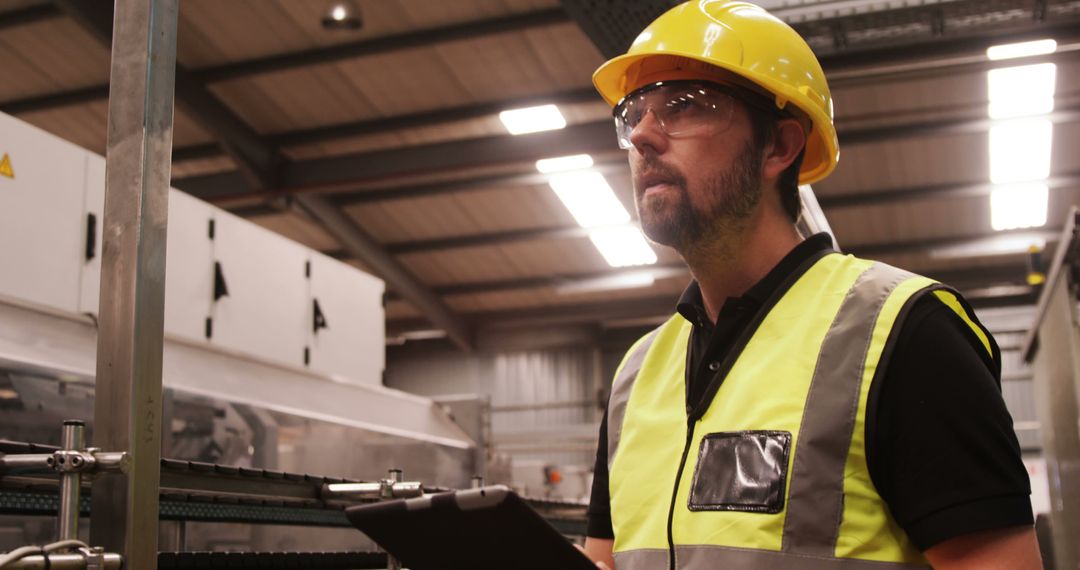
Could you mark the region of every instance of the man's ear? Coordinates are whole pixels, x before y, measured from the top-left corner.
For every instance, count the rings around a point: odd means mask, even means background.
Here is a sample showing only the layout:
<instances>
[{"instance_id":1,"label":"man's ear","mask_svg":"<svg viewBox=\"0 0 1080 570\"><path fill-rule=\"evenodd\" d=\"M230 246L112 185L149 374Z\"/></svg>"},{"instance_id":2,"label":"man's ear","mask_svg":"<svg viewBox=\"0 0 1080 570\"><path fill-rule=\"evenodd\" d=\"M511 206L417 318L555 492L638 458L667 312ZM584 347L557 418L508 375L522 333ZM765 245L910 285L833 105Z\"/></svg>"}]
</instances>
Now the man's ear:
<instances>
[{"instance_id":1,"label":"man's ear","mask_svg":"<svg viewBox=\"0 0 1080 570\"><path fill-rule=\"evenodd\" d=\"M772 144L767 147L763 162L763 178L767 180L775 179L794 162L806 144L806 135L800 123L794 119L781 119L776 125Z\"/></svg>"}]
</instances>

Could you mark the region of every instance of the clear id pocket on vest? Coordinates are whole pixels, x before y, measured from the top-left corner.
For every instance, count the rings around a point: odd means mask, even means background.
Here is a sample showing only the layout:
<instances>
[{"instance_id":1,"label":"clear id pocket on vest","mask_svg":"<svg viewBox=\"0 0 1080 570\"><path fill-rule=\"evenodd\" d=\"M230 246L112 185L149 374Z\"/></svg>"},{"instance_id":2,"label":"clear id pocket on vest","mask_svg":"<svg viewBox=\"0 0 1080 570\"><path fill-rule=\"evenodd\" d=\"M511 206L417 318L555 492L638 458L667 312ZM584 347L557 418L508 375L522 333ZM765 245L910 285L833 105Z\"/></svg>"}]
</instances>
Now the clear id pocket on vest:
<instances>
[{"instance_id":1,"label":"clear id pocket on vest","mask_svg":"<svg viewBox=\"0 0 1080 570\"><path fill-rule=\"evenodd\" d=\"M694 511L722 510L774 514L782 511L784 506L791 433L782 431L743 431L712 433L703 437L689 497L689 510Z\"/></svg>"}]
</instances>

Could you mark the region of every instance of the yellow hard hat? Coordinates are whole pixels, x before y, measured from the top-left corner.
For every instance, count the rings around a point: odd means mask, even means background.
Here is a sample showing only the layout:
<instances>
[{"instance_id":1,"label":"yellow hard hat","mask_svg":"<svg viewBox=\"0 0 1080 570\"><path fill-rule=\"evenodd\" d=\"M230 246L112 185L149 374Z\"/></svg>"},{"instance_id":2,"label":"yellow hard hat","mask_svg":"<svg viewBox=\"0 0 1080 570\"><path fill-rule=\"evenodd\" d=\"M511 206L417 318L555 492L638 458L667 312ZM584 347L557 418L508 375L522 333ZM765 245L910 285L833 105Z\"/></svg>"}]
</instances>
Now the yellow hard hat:
<instances>
[{"instance_id":1,"label":"yellow hard hat","mask_svg":"<svg viewBox=\"0 0 1080 570\"><path fill-rule=\"evenodd\" d=\"M743 78L774 97L778 109L791 103L812 124L799 177L800 184L809 184L827 177L836 166L839 156L837 136L833 122L832 98L820 64L809 46L792 28L763 9L750 3L721 0L692 0L673 8L652 22L635 40L626 54L612 59L602 65L593 75L594 86L608 103L614 105L634 89L655 81L687 78L708 79L716 76L719 68Z\"/></svg>"}]
</instances>

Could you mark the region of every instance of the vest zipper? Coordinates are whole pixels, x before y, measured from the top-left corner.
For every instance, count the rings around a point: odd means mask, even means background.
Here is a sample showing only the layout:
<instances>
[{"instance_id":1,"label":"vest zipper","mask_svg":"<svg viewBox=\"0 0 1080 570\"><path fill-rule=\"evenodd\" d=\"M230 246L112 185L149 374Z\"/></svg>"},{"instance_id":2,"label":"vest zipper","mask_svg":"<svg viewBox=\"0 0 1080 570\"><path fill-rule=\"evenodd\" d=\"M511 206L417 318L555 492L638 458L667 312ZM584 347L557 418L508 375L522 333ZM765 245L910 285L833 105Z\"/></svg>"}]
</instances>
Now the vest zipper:
<instances>
[{"instance_id":1,"label":"vest zipper","mask_svg":"<svg viewBox=\"0 0 1080 570\"><path fill-rule=\"evenodd\" d=\"M676 570L675 547L673 536L673 520L676 503L681 480L690 448L692 444L697 419L692 415L688 418L687 433L686 440L676 477L672 496L669 508L667 527L667 535L669 547L669 570Z\"/></svg>"}]
</instances>

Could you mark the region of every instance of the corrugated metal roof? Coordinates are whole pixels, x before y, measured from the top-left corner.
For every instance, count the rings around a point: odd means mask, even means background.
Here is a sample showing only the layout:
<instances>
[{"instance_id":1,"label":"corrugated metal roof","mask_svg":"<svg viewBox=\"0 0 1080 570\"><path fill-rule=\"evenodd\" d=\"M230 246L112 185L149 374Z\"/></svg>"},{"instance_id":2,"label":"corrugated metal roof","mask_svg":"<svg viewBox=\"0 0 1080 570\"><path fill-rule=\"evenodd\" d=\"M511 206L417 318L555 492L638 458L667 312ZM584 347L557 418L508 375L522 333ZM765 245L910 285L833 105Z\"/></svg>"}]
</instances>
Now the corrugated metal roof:
<instances>
[{"instance_id":1,"label":"corrugated metal roof","mask_svg":"<svg viewBox=\"0 0 1080 570\"><path fill-rule=\"evenodd\" d=\"M4 73L4 80L0 82L0 101L16 100L32 96L104 83L109 75L109 51L75 23L59 17L5 29L0 34L0 59Z\"/></svg>"},{"instance_id":2,"label":"corrugated metal roof","mask_svg":"<svg viewBox=\"0 0 1080 570\"><path fill-rule=\"evenodd\" d=\"M288 146L285 150L290 157L297 160L362 153L457 140L474 139L505 135L507 131L496 115L481 118L457 120L425 127L402 128L385 133L337 138L321 142ZM610 120L610 110L602 101L588 103L559 104L559 109L566 119L568 125ZM478 162L482 162L483 157L477 157Z\"/></svg>"},{"instance_id":3,"label":"corrugated metal roof","mask_svg":"<svg viewBox=\"0 0 1080 570\"><path fill-rule=\"evenodd\" d=\"M399 51L391 53L277 72L215 84L211 89L260 133L278 133L324 125L403 115L420 111L547 93L586 86L591 72L602 60L597 52L581 56L583 48L592 48L571 23ZM572 114L567 119L579 121L578 115ZM545 50L543 46L557 46L557 50ZM604 108L603 102L593 108Z\"/></svg>"},{"instance_id":4,"label":"corrugated metal roof","mask_svg":"<svg viewBox=\"0 0 1080 570\"><path fill-rule=\"evenodd\" d=\"M252 217L251 221L263 227L289 237L297 242L314 249L322 251L333 251L339 247L337 241L316 223L309 218L291 213L279 213L281 214Z\"/></svg>"},{"instance_id":5,"label":"corrugated metal roof","mask_svg":"<svg viewBox=\"0 0 1080 570\"><path fill-rule=\"evenodd\" d=\"M450 2L435 0L383 0L359 3L364 24L361 30L325 30L321 23L330 4L322 2L275 0L232 0L225 2L214 0L185 0L180 13L178 47L178 56L191 67L206 67L328 46L365 39L372 39L418 29L423 29L516 13L558 5L554 0L474 0Z\"/></svg>"},{"instance_id":6,"label":"corrugated metal roof","mask_svg":"<svg viewBox=\"0 0 1080 570\"><path fill-rule=\"evenodd\" d=\"M935 185L979 182L989 178L988 138L985 131L980 133L944 135L929 137L911 137L869 144L845 145L841 138L840 161L835 171L825 180L814 185L815 194L824 197L864 194L879 191Z\"/></svg>"},{"instance_id":7,"label":"corrugated metal roof","mask_svg":"<svg viewBox=\"0 0 1080 570\"><path fill-rule=\"evenodd\" d=\"M108 105L106 100L82 105L42 110L23 114L19 118L52 133L63 133L63 138L77 145L102 155L105 155Z\"/></svg>"},{"instance_id":8,"label":"corrugated metal roof","mask_svg":"<svg viewBox=\"0 0 1080 570\"><path fill-rule=\"evenodd\" d=\"M567 17L565 22L539 24L512 32L463 34L452 41L380 51L376 54L214 80L205 87L273 150L282 152L281 172L290 172L291 163L343 155L370 162L377 152L437 144L484 140L493 152L513 143L494 113L420 125L401 121L398 128L311 138L312 130L528 98L534 100L571 93L560 106L570 125L610 122L610 110L600 99L580 99L602 57L584 32ZM456 311L487 314L678 296L686 279L666 277L651 288L571 295L559 294L543 280L610 270L587 237L538 230L576 227L574 221L546 184L536 179L530 155L504 162L478 153L457 156L452 166L435 168L420 162L410 167L407 154L394 154L395 173L372 175L358 169L331 183L284 176L293 192L328 193L354 221L429 287L465 289L443 299ZM881 259L920 271L982 270L1024 265L1023 254L959 258L934 257L932 244L991 233L986 191L960 198L948 193L950 186L984 183L988 178L985 64L967 52L944 68L896 73L872 62L846 66L833 90L841 144L841 161L833 176L815 186L842 246L882 252ZM338 45L474 23L541 10L560 10L558 0L383 0L360 3L365 25L355 32L323 30L319 22L327 5L296 0L185 0L181 7L177 61L200 76L215 68ZM0 83L0 111L11 102L103 85L108 75L108 49L67 16L48 14L32 22L0 28L0 56L6 79ZM1051 191L1050 226L1057 226L1068 205L1080 203L1080 60L1076 37L1068 37L1052 60L1057 62L1057 108L1052 163L1055 188ZM60 107L39 101L39 109L20 113L19 117L96 152L104 153L107 104L90 96ZM234 161L214 149L218 142L197 110L178 104L174 122L174 147L187 157L173 166L175 186L183 187L184 178L234 170ZM281 191L255 192L231 178L238 194L218 204L248 212L256 222L317 249L343 256L340 244L306 216L260 207L265 197L281 198ZM622 158L611 137L603 158L606 177L627 209L634 210L628 170L606 164ZM419 317L406 301L394 300L386 307L389 319ZM950 39L948 26L943 37L929 37L910 49L940 59L933 46ZM470 188L460 181L505 175L507 183ZM0 7L0 13L48 3L12 0ZM679 263L674 251L657 247L660 264ZM872 197L873 204L845 205L841 198ZM914 198L904 190L938 188L941 196L925 192ZM885 3L867 4L863 11L888 8ZM365 201L364 192L377 192L380 201ZM924 244L905 248L882 248L897 243ZM875 80L859 79L869 69L877 74ZM565 154L557 143L546 156ZM413 197L393 197L393 187Z\"/></svg>"}]
</instances>

